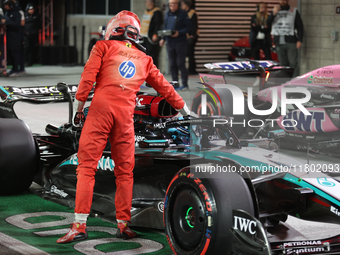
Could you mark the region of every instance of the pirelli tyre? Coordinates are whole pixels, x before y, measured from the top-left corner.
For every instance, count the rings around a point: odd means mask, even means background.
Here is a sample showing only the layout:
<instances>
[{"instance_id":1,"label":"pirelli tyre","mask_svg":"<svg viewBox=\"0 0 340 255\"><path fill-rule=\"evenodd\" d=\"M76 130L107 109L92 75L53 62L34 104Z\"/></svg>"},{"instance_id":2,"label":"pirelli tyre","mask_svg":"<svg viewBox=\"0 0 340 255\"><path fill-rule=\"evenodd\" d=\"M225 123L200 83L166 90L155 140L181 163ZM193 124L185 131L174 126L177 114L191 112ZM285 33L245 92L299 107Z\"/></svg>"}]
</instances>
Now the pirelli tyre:
<instances>
[{"instance_id":1,"label":"pirelli tyre","mask_svg":"<svg viewBox=\"0 0 340 255\"><path fill-rule=\"evenodd\" d=\"M231 128L235 134L239 137L244 134L247 128L247 123L249 119L249 112L246 100L239 102L244 104L244 115L233 115L233 96L229 89L221 87L215 87L213 88L205 88L196 94L193 100L191 110L200 116L202 115L202 95L206 95L206 107L205 111L207 116L222 115L228 117L233 117Z\"/></svg>"},{"instance_id":2,"label":"pirelli tyre","mask_svg":"<svg viewBox=\"0 0 340 255\"><path fill-rule=\"evenodd\" d=\"M28 189L32 182L32 181L38 170L39 160L39 155L35 141L29 128L22 120L16 119L0 119L0 194L3 195L16 194Z\"/></svg>"},{"instance_id":3,"label":"pirelli tyre","mask_svg":"<svg viewBox=\"0 0 340 255\"><path fill-rule=\"evenodd\" d=\"M183 169L175 175L167 189L164 206L164 221L166 234L169 245L175 254L231 254L233 236L230 230L233 225L233 209L240 209L254 216L254 205L250 191L244 179L236 173L224 173L226 178L206 178L198 177L190 173L190 168L194 171L194 165Z\"/></svg>"}]
</instances>

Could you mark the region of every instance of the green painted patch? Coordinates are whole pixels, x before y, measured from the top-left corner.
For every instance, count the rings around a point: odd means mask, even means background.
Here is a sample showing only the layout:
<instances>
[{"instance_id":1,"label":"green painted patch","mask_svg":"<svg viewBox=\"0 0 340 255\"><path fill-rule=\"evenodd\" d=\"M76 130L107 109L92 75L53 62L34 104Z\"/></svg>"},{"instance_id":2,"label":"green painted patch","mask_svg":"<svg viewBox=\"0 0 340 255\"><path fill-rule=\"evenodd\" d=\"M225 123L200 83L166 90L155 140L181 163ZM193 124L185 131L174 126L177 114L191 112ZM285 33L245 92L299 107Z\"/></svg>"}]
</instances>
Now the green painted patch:
<instances>
[{"instance_id":1,"label":"green painted patch","mask_svg":"<svg viewBox=\"0 0 340 255\"><path fill-rule=\"evenodd\" d=\"M123 243L112 243L101 245L96 246L97 249L103 252L110 252L117 251L130 250L135 249L141 247L141 245L137 243L125 243L121 242Z\"/></svg>"}]
</instances>

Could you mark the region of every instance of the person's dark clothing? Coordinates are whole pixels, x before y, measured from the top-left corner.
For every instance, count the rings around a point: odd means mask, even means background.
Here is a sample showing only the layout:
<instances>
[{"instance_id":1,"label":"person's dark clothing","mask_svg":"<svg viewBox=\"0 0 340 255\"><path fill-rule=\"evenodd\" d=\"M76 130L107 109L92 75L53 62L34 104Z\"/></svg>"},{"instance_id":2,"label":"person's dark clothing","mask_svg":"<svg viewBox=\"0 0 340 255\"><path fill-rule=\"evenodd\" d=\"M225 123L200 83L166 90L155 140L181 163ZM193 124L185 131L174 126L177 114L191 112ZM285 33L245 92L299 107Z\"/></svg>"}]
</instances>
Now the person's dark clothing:
<instances>
[{"instance_id":1,"label":"person's dark clothing","mask_svg":"<svg viewBox=\"0 0 340 255\"><path fill-rule=\"evenodd\" d=\"M174 81L178 81L179 69L181 73L181 78L183 87L188 87L188 72L185 66L185 59L187 55L187 42L185 41L180 41L182 42L172 43L168 43L167 46L167 51L169 58L170 66L170 70L173 82Z\"/></svg>"},{"instance_id":2,"label":"person's dark clothing","mask_svg":"<svg viewBox=\"0 0 340 255\"><path fill-rule=\"evenodd\" d=\"M186 11L180 9L175 12L172 12L168 11L165 16L164 25L164 30L175 30L179 32L179 36L175 37L165 36L165 40L169 43L174 43L187 40L186 39L186 34L190 32L192 29L192 25Z\"/></svg>"},{"instance_id":3,"label":"person's dark clothing","mask_svg":"<svg viewBox=\"0 0 340 255\"><path fill-rule=\"evenodd\" d=\"M21 21L21 15L15 7L10 10L7 10L4 16L6 20L5 25L6 23L6 25L7 47L9 55L12 59L13 64L13 68L12 71L17 72L19 71L19 67L21 60L21 52L22 42L23 36L22 38Z\"/></svg>"},{"instance_id":4,"label":"person's dark clothing","mask_svg":"<svg viewBox=\"0 0 340 255\"><path fill-rule=\"evenodd\" d=\"M25 71L25 67L24 52L24 26L20 26L21 34L21 51L19 56L19 60L20 72ZM21 21L24 15L24 14L20 6L18 1L17 1L13 9L18 10L21 16Z\"/></svg>"},{"instance_id":5,"label":"person's dark clothing","mask_svg":"<svg viewBox=\"0 0 340 255\"><path fill-rule=\"evenodd\" d=\"M146 54L152 57L154 63L158 68L159 62L159 60L158 62L160 47L158 41L154 42L152 42L152 38L155 33L157 36L157 31L161 30L163 23L163 16L161 10L156 10L158 11L155 11L151 19L148 32L148 38L144 39L143 45L146 49Z\"/></svg>"},{"instance_id":6,"label":"person's dark clothing","mask_svg":"<svg viewBox=\"0 0 340 255\"><path fill-rule=\"evenodd\" d=\"M148 33L148 37L151 38L155 34L157 34L157 31L161 30L163 23L163 16L161 11L160 10L156 10L158 11L155 11L151 19L149 28Z\"/></svg>"},{"instance_id":7,"label":"person's dark clothing","mask_svg":"<svg viewBox=\"0 0 340 255\"><path fill-rule=\"evenodd\" d=\"M251 48L252 55L256 61L260 59L260 55L259 53L260 49L262 49L264 53L267 60L271 60L271 49L272 43L271 34L271 28L268 24L266 28L266 22L267 21L263 20L262 24L258 24L256 14L254 14L251 18L251 29L249 37L249 41ZM257 37L259 33L260 32L264 34L264 38L262 39L258 39ZM255 24L255 26L252 25Z\"/></svg>"},{"instance_id":8,"label":"person's dark clothing","mask_svg":"<svg viewBox=\"0 0 340 255\"><path fill-rule=\"evenodd\" d=\"M21 16L18 10L17 10L13 9L6 11L4 18L6 19L5 25L6 24L7 45L8 50L18 50L21 46L21 40L22 38L20 21L21 23Z\"/></svg>"},{"instance_id":9,"label":"person's dark clothing","mask_svg":"<svg viewBox=\"0 0 340 255\"><path fill-rule=\"evenodd\" d=\"M196 67L195 52L195 48L198 38L198 17L196 13L193 9L191 9L187 12L188 14L188 18L189 16L192 26L192 30L188 33L188 37L187 41L188 45L187 54L189 62L188 70L189 74L196 74Z\"/></svg>"},{"instance_id":10,"label":"person's dark clothing","mask_svg":"<svg viewBox=\"0 0 340 255\"><path fill-rule=\"evenodd\" d=\"M188 16L186 11L180 9L175 12L168 11L165 16L164 25L164 30L174 30L180 32L178 37L165 36L165 40L167 43L167 50L169 59L172 78L173 81L178 81L178 70L181 74L182 83L183 87L188 87L188 73L187 69L185 65L185 58L187 54L187 34L191 31L192 27L191 22Z\"/></svg>"},{"instance_id":11,"label":"person's dark clothing","mask_svg":"<svg viewBox=\"0 0 340 255\"><path fill-rule=\"evenodd\" d=\"M39 38L40 20L39 16L35 13L34 12L32 16L28 13L26 13L25 18L25 59L28 66L29 66L33 65L36 59L38 50Z\"/></svg>"},{"instance_id":12,"label":"person's dark clothing","mask_svg":"<svg viewBox=\"0 0 340 255\"><path fill-rule=\"evenodd\" d=\"M296 35L292 36L288 35L285 35L285 42L288 43L295 43L298 41L303 42L303 35L304 31L303 24L301 17L297 9L296 13L294 25L296 31L297 31ZM275 15L274 16L272 11L271 13L267 19L267 24L272 25L275 18L277 14ZM280 41L280 36L277 36L275 34L273 40L275 44L278 44ZM289 4L287 7L281 7L281 10L289 10L290 8Z\"/></svg>"}]
</instances>

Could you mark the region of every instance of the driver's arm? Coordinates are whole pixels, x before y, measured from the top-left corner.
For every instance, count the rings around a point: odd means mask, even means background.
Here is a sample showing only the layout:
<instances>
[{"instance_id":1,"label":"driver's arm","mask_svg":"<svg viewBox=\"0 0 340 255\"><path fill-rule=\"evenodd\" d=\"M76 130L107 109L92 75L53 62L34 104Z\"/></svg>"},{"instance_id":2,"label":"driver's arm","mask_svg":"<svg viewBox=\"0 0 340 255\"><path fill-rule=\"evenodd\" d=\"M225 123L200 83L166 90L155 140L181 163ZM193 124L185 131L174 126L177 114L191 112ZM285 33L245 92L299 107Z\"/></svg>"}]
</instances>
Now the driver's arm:
<instances>
[{"instance_id":1,"label":"driver's arm","mask_svg":"<svg viewBox=\"0 0 340 255\"><path fill-rule=\"evenodd\" d=\"M170 105L174 108L178 110L185 108L189 111L189 110L181 96L177 93L173 87L165 78L162 73L160 73L159 69L154 65L151 58L150 57L149 68L149 74L147 78L146 77L146 82L152 86L159 94L163 96ZM188 115L190 112L188 114L184 114L181 112L184 115Z\"/></svg>"},{"instance_id":2,"label":"driver's arm","mask_svg":"<svg viewBox=\"0 0 340 255\"><path fill-rule=\"evenodd\" d=\"M78 101L85 102L87 99L90 92L93 87L93 85L96 81L96 78L98 73L101 66L102 58L104 54L102 49L101 44L97 43L101 41L98 41L93 47L90 54L89 58L84 68L84 70L81 76L80 80L76 94L76 98Z\"/></svg>"}]
</instances>

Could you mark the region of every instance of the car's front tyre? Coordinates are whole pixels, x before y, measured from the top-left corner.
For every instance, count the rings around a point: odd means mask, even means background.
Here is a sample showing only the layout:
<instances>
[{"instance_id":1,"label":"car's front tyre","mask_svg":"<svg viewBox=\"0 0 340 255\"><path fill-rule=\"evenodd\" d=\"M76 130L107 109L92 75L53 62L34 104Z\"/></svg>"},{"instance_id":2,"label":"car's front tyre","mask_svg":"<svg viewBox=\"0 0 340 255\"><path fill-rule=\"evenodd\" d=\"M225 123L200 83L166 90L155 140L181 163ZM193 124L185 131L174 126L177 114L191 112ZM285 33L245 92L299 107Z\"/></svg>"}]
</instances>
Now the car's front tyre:
<instances>
[{"instance_id":1,"label":"car's front tyre","mask_svg":"<svg viewBox=\"0 0 340 255\"><path fill-rule=\"evenodd\" d=\"M164 212L164 220L166 235L170 246L174 253L179 254L228 254L231 250L233 237L230 230L233 225L233 220L232 213L233 209L240 209L254 215L254 206L251 194L247 185L241 176L236 173L226 173L224 178L213 178L213 175L208 178L200 178L190 173L190 166L178 172L172 180L166 193Z\"/></svg>"}]
</instances>

